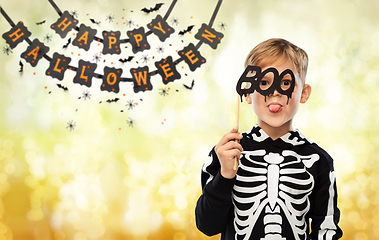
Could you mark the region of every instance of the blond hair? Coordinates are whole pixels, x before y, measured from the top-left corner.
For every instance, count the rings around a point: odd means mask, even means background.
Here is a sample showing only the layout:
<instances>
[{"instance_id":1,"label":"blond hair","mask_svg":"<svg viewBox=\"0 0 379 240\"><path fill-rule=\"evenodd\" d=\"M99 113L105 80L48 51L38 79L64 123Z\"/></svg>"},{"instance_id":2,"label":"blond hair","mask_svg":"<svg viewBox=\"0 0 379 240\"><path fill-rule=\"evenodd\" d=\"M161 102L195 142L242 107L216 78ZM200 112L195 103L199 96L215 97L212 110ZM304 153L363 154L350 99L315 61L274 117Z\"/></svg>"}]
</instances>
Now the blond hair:
<instances>
[{"instance_id":1,"label":"blond hair","mask_svg":"<svg viewBox=\"0 0 379 240\"><path fill-rule=\"evenodd\" d=\"M278 38L273 38L262 42L252 49L248 55L245 61L245 68L249 65L253 65L258 66L264 64L276 62L278 60L288 60L292 62L294 66L295 70L299 75L304 85L307 72L308 64L308 56L306 52L302 49L298 47L290 42L286 40Z\"/></svg>"}]
</instances>

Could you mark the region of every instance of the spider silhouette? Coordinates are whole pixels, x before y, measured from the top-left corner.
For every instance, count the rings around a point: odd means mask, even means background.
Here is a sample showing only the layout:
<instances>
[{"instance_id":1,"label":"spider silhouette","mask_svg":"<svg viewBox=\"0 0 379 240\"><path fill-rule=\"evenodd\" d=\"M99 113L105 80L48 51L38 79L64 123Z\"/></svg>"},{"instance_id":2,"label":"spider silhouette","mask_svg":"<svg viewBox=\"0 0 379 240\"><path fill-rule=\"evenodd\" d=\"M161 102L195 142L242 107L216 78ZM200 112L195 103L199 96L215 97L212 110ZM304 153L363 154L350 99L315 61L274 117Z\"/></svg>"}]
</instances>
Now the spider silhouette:
<instances>
[{"instance_id":1,"label":"spider silhouette","mask_svg":"<svg viewBox=\"0 0 379 240\"><path fill-rule=\"evenodd\" d=\"M173 18L171 21L172 24L177 26L179 23L178 19L177 18Z\"/></svg>"},{"instance_id":2,"label":"spider silhouette","mask_svg":"<svg viewBox=\"0 0 379 240\"><path fill-rule=\"evenodd\" d=\"M71 12L70 10L70 14L75 18L77 18L79 14L76 10L72 10Z\"/></svg>"},{"instance_id":3,"label":"spider silhouette","mask_svg":"<svg viewBox=\"0 0 379 240\"><path fill-rule=\"evenodd\" d=\"M135 123L136 122L132 119L130 118L126 120L127 123L129 127L133 127L133 126Z\"/></svg>"},{"instance_id":4,"label":"spider silhouette","mask_svg":"<svg viewBox=\"0 0 379 240\"><path fill-rule=\"evenodd\" d=\"M130 100L128 101L126 106L128 107L128 110L132 110L136 105L133 100Z\"/></svg>"},{"instance_id":5,"label":"spider silhouette","mask_svg":"<svg viewBox=\"0 0 379 240\"><path fill-rule=\"evenodd\" d=\"M3 52L8 55L10 54L8 53L12 53L12 52L11 48L7 45L6 47L3 47Z\"/></svg>"},{"instance_id":6,"label":"spider silhouette","mask_svg":"<svg viewBox=\"0 0 379 240\"><path fill-rule=\"evenodd\" d=\"M101 54L99 53L100 54L95 54L93 57L93 62L94 60L97 64L101 59Z\"/></svg>"},{"instance_id":7,"label":"spider silhouette","mask_svg":"<svg viewBox=\"0 0 379 240\"><path fill-rule=\"evenodd\" d=\"M163 53L164 51L164 47L162 46L158 46L157 49L158 54L159 53Z\"/></svg>"},{"instance_id":8,"label":"spider silhouette","mask_svg":"<svg viewBox=\"0 0 379 240\"><path fill-rule=\"evenodd\" d=\"M85 91L83 91L82 96L84 99L85 100L90 99L91 95L89 91L87 90Z\"/></svg>"},{"instance_id":9,"label":"spider silhouette","mask_svg":"<svg viewBox=\"0 0 379 240\"><path fill-rule=\"evenodd\" d=\"M129 18L126 22L126 24L129 28L130 27L134 26L134 21L133 21L130 19Z\"/></svg>"},{"instance_id":10,"label":"spider silhouette","mask_svg":"<svg viewBox=\"0 0 379 240\"><path fill-rule=\"evenodd\" d=\"M149 55L143 55L141 59L143 63L146 63L151 59L147 56Z\"/></svg>"},{"instance_id":11,"label":"spider silhouette","mask_svg":"<svg viewBox=\"0 0 379 240\"><path fill-rule=\"evenodd\" d=\"M169 94L168 91L170 91L166 88L160 88L159 93L160 95L165 96Z\"/></svg>"},{"instance_id":12,"label":"spider silhouette","mask_svg":"<svg viewBox=\"0 0 379 240\"><path fill-rule=\"evenodd\" d=\"M51 41L53 36L50 34L46 34L44 38L43 37L43 41L50 42Z\"/></svg>"},{"instance_id":13,"label":"spider silhouette","mask_svg":"<svg viewBox=\"0 0 379 240\"><path fill-rule=\"evenodd\" d=\"M110 22L108 23L113 22L114 18L115 18L114 15L110 14L111 15L106 16L106 20Z\"/></svg>"},{"instance_id":14,"label":"spider silhouette","mask_svg":"<svg viewBox=\"0 0 379 240\"><path fill-rule=\"evenodd\" d=\"M219 27L221 30L225 30L225 29L227 26L225 23L221 22L219 23Z\"/></svg>"},{"instance_id":15,"label":"spider silhouette","mask_svg":"<svg viewBox=\"0 0 379 240\"><path fill-rule=\"evenodd\" d=\"M72 120L67 123L67 127L65 128L69 128L70 131L74 130L76 126L76 123Z\"/></svg>"}]
</instances>

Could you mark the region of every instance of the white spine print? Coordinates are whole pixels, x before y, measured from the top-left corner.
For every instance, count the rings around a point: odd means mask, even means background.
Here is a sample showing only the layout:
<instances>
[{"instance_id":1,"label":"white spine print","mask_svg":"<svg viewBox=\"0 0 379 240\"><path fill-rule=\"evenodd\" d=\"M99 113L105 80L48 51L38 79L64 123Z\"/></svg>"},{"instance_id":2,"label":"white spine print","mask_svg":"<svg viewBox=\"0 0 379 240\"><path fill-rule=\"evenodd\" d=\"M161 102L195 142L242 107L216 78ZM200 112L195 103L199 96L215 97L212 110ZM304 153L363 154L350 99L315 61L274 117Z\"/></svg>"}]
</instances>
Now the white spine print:
<instances>
[{"instance_id":1,"label":"white spine print","mask_svg":"<svg viewBox=\"0 0 379 240\"><path fill-rule=\"evenodd\" d=\"M265 237L260 240L268 240L273 239L284 240L281 235L282 230L281 229L281 225L282 219L280 215L280 210L277 204L278 201L279 171L280 170L278 164L283 162L284 158L278 154L274 153L270 153L263 158L269 164L268 167L267 179L268 181L268 200L269 204L266 208L266 214L264 218L265 232Z\"/></svg>"}]
</instances>

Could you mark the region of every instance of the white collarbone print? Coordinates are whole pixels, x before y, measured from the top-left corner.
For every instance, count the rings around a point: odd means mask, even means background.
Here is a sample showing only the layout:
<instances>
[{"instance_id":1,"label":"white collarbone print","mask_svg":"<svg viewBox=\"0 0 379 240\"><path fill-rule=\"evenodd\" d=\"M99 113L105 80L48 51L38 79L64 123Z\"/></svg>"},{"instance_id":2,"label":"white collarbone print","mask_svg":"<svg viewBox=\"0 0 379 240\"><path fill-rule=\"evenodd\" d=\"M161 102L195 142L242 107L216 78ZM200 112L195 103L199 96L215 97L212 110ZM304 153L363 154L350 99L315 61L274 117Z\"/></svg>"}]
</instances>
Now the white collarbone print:
<instances>
[{"instance_id":1,"label":"white collarbone print","mask_svg":"<svg viewBox=\"0 0 379 240\"><path fill-rule=\"evenodd\" d=\"M319 154L312 154L308 156L302 156L293 151L287 150L283 150L279 153L267 152L263 150L247 151L242 153L243 157L246 161L241 161L236 183L233 190L233 197L235 208L235 215L234 226L236 230L236 239L249 239L252 231L258 220L263 221L265 236L260 240L268 240L273 239L278 240L285 239L282 235L282 225L283 221L287 221L293 232L295 239L299 239L306 234L307 228L305 217L310 208L309 197L314 187L314 180L312 175L307 171L319 158ZM287 219L282 219L283 214Z\"/></svg>"}]
</instances>

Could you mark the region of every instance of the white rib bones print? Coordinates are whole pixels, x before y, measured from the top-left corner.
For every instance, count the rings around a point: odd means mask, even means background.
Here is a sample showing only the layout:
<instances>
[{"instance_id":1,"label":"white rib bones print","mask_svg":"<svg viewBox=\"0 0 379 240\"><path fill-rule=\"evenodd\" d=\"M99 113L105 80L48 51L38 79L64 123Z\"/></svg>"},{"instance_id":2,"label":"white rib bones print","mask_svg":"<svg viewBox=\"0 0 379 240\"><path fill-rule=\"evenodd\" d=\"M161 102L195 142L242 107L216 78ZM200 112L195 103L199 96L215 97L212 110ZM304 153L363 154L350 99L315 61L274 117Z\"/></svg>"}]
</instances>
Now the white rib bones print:
<instances>
[{"instance_id":1,"label":"white rib bones print","mask_svg":"<svg viewBox=\"0 0 379 240\"><path fill-rule=\"evenodd\" d=\"M236 239L248 240L256 222L264 210L264 215L263 220L265 237L260 240L279 239L284 239L281 234L281 227L283 220L280 215L280 210L284 213L296 239L300 239L300 236L306 234L307 226L305 219L305 215L309 210L310 206L308 198L314 187L314 180L312 175L307 172L306 168L310 168L319 158L319 154L314 154L307 156L300 156L296 152L288 150L283 150L281 154L271 152L267 154L265 150L258 150L254 151L247 151L242 153L248 161L240 163L240 170L237 176L237 180L233 190L233 197L235 208L235 219L234 223L236 231ZM256 161L262 159L263 157L263 161Z\"/></svg>"}]
</instances>

